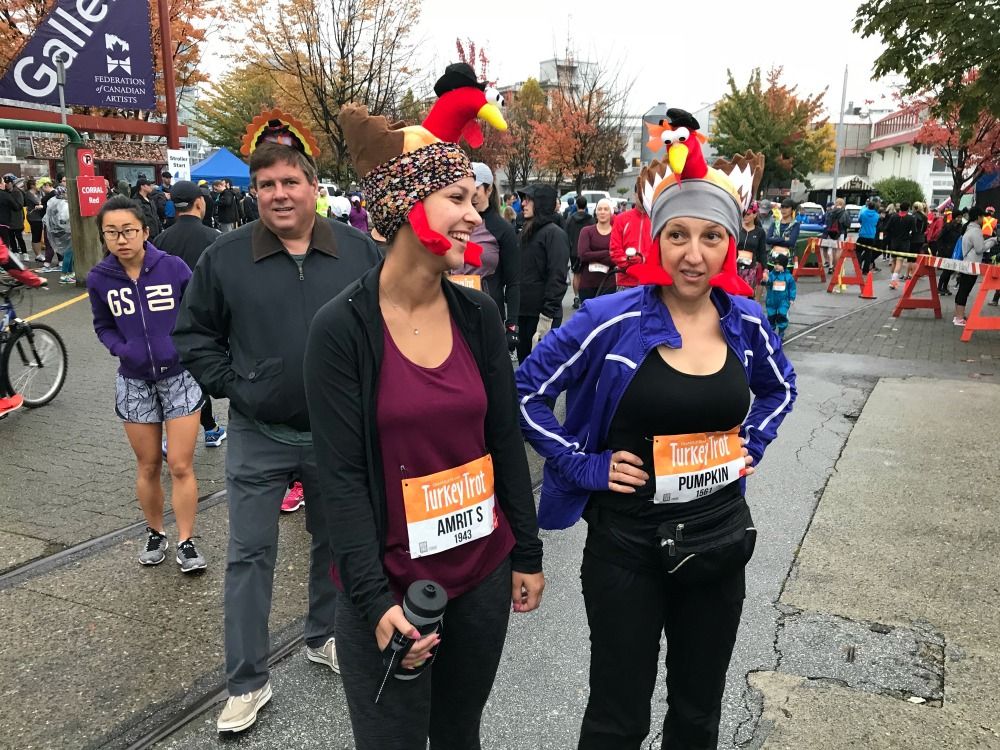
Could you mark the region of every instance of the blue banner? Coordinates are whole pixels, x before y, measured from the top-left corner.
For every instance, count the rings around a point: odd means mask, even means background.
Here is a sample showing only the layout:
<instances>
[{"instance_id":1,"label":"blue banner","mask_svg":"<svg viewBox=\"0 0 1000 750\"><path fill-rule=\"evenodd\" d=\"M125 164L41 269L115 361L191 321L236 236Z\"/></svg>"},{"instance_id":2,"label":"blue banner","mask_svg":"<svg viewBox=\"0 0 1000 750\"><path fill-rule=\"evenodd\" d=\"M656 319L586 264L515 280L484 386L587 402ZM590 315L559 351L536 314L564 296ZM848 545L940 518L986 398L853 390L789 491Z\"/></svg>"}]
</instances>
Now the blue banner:
<instances>
[{"instance_id":1,"label":"blue banner","mask_svg":"<svg viewBox=\"0 0 1000 750\"><path fill-rule=\"evenodd\" d=\"M13 60L0 82L0 98L37 104L59 105L56 60L61 57L66 68L65 99L67 104L112 108L152 110L156 107L155 84L150 25L149 0L58 0L19 55Z\"/></svg>"}]
</instances>

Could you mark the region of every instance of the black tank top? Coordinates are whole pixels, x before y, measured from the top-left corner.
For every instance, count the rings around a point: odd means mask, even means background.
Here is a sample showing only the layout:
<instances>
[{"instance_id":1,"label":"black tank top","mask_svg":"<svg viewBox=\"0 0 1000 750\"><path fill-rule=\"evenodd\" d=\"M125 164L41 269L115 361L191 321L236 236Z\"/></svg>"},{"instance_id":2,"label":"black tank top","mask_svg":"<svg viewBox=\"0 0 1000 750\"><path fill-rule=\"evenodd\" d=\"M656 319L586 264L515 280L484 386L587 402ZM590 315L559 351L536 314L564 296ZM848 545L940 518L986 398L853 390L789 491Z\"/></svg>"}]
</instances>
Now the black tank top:
<instances>
[{"instance_id":1,"label":"black tank top","mask_svg":"<svg viewBox=\"0 0 1000 750\"><path fill-rule=\"evenodd\" d=\"M611 423L604 449L629 451L643 459L643 468L649 475L649 481L632 495L616 493L609 490L592 493L591 504L611 511L655 524L702 513L731 501L739 496L738 479L706 497L685 503L653 504L652 499L656 485L653 467L653 436L682 435L691 433L728 431L741 424L750 407L750 393L743 366L734 352L728 348L724 365L718 372L708 375L691 375L677 371L668 364L654 348L643 361L622 397Z\"/></svg>"}]
</instances>

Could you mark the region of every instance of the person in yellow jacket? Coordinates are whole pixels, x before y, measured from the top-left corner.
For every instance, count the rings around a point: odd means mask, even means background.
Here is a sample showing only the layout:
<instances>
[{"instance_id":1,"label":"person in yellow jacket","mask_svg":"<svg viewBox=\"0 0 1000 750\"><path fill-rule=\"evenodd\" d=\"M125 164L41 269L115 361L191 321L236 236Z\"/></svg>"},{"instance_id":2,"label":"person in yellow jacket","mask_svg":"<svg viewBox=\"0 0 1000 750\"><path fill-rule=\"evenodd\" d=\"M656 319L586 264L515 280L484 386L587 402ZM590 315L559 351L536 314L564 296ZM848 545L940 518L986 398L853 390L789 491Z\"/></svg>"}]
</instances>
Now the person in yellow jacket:
<instances>
[{"instance_id":1,"label":"person in yellow jacket","mask_svg":"<svg viewBox=\"0 0 1000 750\"><path fill-rule=\"evenodd\" d=\"M989 238L993 236L997 226L998 220L995 215L995 209L992 205L985 209L985 214L983 219L982 232L984 238Z\"/></svg>"},{"instance_id":2,"label":"person in yellow jacket","mask_svg":"<svg viewBox=\"0 0 1000 750\"><path fill-rule=\"evenodd\" d=\"M319 194L316 201L316 213L325 218L329 217L330 200L329 198L327 189L323 187L319 187Z\"/></svg>"}]
</instances>

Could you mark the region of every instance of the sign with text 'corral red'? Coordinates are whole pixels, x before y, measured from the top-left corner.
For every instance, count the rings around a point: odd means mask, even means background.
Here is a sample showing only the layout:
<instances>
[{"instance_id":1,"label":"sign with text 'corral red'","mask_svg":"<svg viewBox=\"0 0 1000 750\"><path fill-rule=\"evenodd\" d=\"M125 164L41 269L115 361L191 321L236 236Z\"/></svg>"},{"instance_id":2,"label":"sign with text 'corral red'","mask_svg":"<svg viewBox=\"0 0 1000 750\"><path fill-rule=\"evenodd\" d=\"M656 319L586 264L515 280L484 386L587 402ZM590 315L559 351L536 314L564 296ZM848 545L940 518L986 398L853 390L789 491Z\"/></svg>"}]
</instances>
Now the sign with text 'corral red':
<instances>
[{"instance_id":1,"label":"sign with text 'corral red'","mask_svg":"<svg viewBox=\"0 0 1000 750\"><path fill-rule=\"evenodd\" d=\"M88 176L82 175L77 178L77 185L80 207L80 213L82 217L96 216L105 202L106 198L104 177L98 176Z\"/></svg>"}]
</instances>

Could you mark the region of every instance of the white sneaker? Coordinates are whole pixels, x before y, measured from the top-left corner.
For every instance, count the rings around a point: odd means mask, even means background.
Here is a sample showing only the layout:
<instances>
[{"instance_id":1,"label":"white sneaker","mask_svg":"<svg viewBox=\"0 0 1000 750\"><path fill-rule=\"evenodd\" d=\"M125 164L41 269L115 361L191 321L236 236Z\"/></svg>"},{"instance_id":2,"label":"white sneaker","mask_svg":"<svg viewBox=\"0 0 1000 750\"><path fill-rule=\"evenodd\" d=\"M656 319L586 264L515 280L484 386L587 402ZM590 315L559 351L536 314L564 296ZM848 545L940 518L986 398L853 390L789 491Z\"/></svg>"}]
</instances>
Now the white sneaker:
<instances>
[{"instance_id":1,"label":"white sneaker","mask_svg":"<svg viewBox=\"0 0 1000 750\"><path fill-rule=\"evenodd\" d=\"M228 732L235 733L243 731L255 723L258 711L271 699L272 695L269 680L261 689L237 696L230 696L227 701L217 721L217 731L222 732Z\"/></svg>"},{"instance_id":2,"label":"white sneaker","mask_svg":"<svg viewBox=\"0 0 1000 750\"><path fill-rule=\"evenodd\" d=\"M337 657L334 638L330 638L322 647L315 649L307 646L306 651L306 655L308 659L314 662L325 665L330 667L332 671L338 674L340 673L339 665Z\"/></svg>"},{"instance_id":3,"label":"white sneaker","mask_svg":"<svg viewBox=\"0 0 1000 750\"><path fill-rule=\"evenodd\" d=\"M956 326L963 327L967 324L967 320L965 318L953 317L953 324Z\"/></svg>"}]
</instances>

